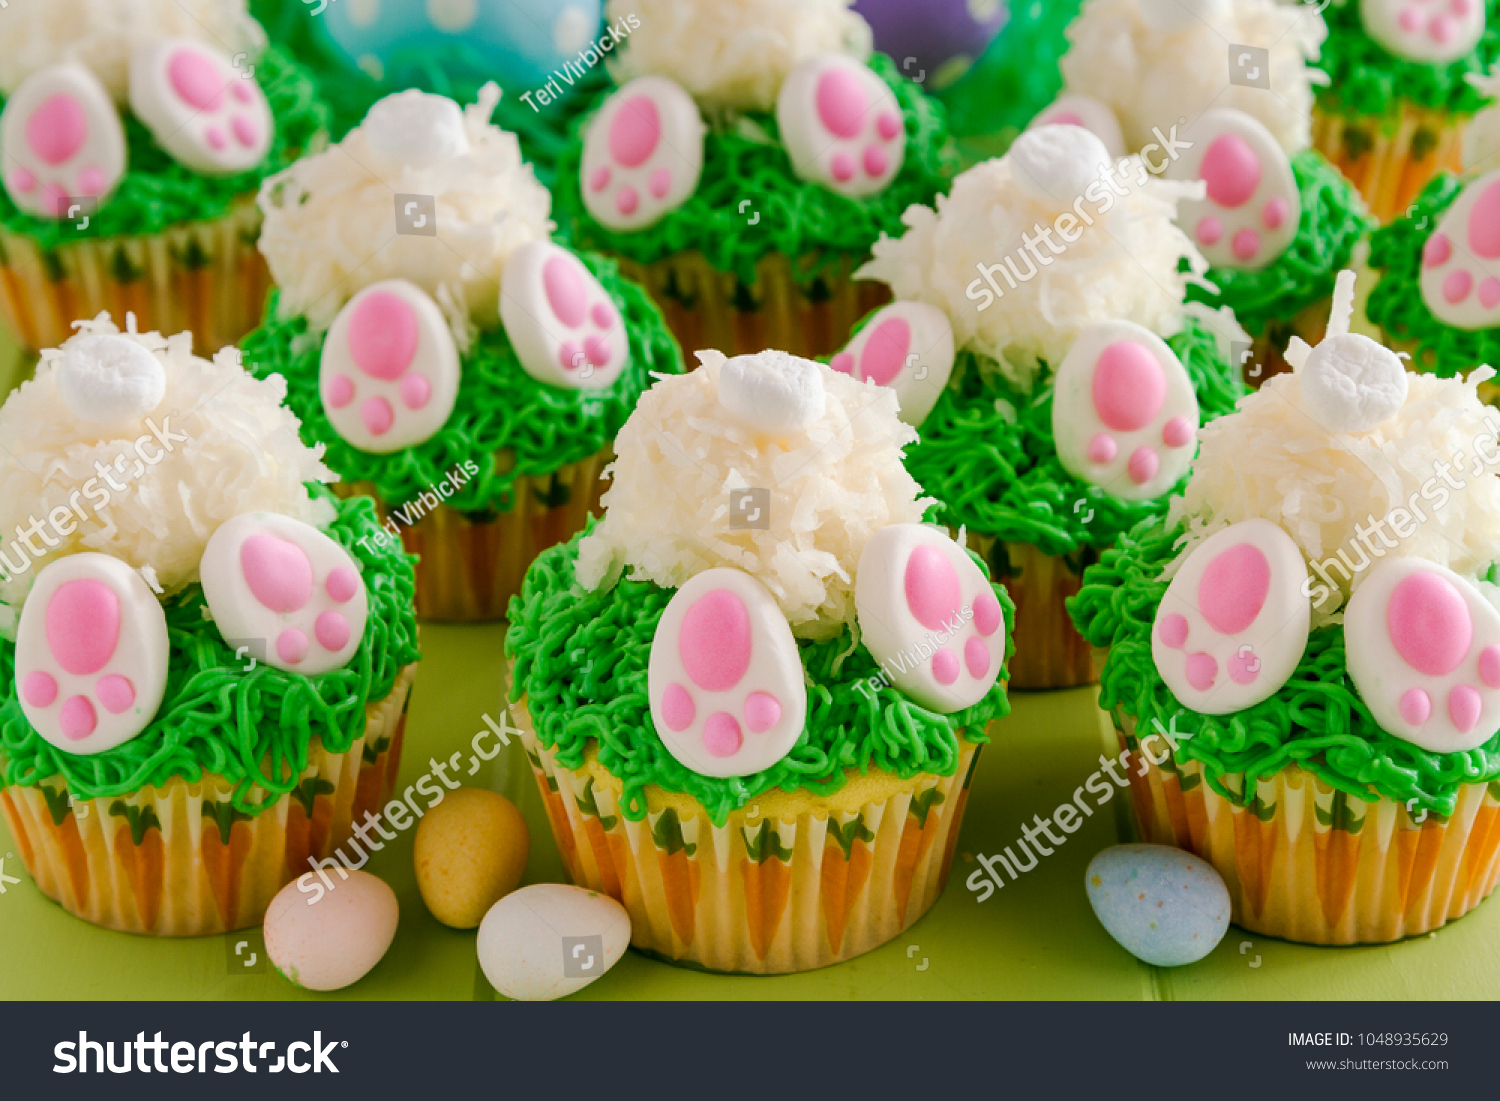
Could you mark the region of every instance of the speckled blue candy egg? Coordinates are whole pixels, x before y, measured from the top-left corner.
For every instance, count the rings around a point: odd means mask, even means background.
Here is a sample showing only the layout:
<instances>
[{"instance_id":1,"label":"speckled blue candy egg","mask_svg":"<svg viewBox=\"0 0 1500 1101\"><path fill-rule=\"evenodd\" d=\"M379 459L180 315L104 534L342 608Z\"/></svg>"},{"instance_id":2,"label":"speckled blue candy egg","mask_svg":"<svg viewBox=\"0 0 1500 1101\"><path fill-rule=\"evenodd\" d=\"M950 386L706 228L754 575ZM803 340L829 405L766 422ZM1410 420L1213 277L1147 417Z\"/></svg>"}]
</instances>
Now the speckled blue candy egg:
<instances>
[{"instance_id":1,"label":"speckled blue candy egg","mask_svg":"<svg viewBox=\"0 0 1500 1101\"><path fill-rule=\"evenodd\" d=\"M362 69L379 80L395 58L419 50L447 51L461 48L483 61L484 67L507 91L518 93L544 84L551 74L598 40L602 25L602 0L338 0L331 0L317 21L333 44Z\"/></svg>"},{"instance_id":2,"label":"speckled blue candy egg","mask_svg":"<svg viewBox=\"0 0 1500 1101\"><path fill-rule=\"evenodd\" d=\"M931 90L940 91L960 78L975 62L1006 23L1008 16L1007 0L857 0L853 7L872 27L876 49L891 55L910 79L919 80Z\"/></svg>"},{"instance_id":3,"label":"speckled blue candy egg","mask_svg":"<svg viewBox=\"0 0 1500 1101\"><path fill-rule=\"evenodd\" d=\"M1198 961L1209 954L1226 934L1231 912L1230 895L1221 877L1209 863L1188 852L1172 847L1147 844L1132 844L1107 847L1092 860L1086 872L1086 891L1097 917L1108 933L1133 956L1155 966L1177 966Z\"/></svg>"}]
</instances>

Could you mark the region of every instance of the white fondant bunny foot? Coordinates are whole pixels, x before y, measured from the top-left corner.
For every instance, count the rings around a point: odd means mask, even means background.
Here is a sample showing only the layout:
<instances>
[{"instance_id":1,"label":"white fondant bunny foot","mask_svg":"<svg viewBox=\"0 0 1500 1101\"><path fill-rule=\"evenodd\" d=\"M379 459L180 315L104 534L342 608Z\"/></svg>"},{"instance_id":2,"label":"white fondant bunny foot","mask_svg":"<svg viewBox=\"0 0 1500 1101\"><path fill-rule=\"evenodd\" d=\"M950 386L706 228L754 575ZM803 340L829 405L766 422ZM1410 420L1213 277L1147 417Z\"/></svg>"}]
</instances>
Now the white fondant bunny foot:
<instances>
[{"instance_id":1,"label":"white fondant bunny foot","mask_svg":"<svg viewBox=\"0 0 1500 1101\"><path fill-rule=\"evenodd\" d=\"M1186 132L1194 147L1169 164L1165 173L1168 179L1203 180L1208 194L1201 200L1182 200L1177 219L1213 266L1253 271L1263 268L1283 253L1296 236L1301 215L1300 196L1288 157L1262 122L1239 110L1216 109L1205 112Z\"/></svg>"},{"instance_id":2,"label":"white fondant bunny foot","mask_svg":"<svg viewBox=\"0 0 1500 1101\"><path fill-rule=\"evenodd\" d=\"M40 572L23 608L17 631L16 683L23 712L42 738L65 753L89 755L105 751L136 737L154 718L166 690L169 644L163 609L142 578L123 562L99 553L82 553L54 561Z\"/></svg>"},{"instance_id":3,"label":"white fondant bunny foot","mask_svg":"<svg viewBox=\"0 0 1500 1101\"><path fill-rule=\"evenodd\" d=\"M1485 744L1500 726L1500 614L1468 580L1425 559L1402 557L1379 560L1345 607L1344 632L1349 674L1374 719L1387 731L1432 752L1459 752Z\"/></svg>"},{"instance_id":4,"label":"white fondant bunny foot","mask_svg":"<svg viewBox=\"0 0 1500 1101\"><path fill-rule=\"evenodd\" d=\"M723 777L748 775L771 767L791 750L802 733L806 715L806 689L799 652L788 625L773 597L760 582L736 568L714 568L694 576L670 601L655 630L649 662L648 686L652 719L666 748L679 762L701 775Z\"/></svg>"},{"instance_id":5,"label":"white fondant bunny foot","mask_svg":"<svg viewBox=\"0 0 1500 1101\"><path fill-rule=\"evenodd\" d=\"M585 132L581 164L581 188L585 206L596 221L608 228L627 231L644 229L684 203L696 190L703 164L704 123L691 96L676 83L662 76L644 76L631 81L609 96Z\"/></svg>"},{"instance_id":6,"label":"white fondant bunny foot","mask_svg":"<svg viewBox=\"0 0 1500 1101\"><path fill-rule=\"evenodd\" d=\"M0 154L3 158L3 185L11 200L23 211L45 219L69 217L70 200L86 197L101 199L115 188L126 169L126 147L123 129L115 107L98 79L80 64L70 62L49 66L23 81L6 102L0 121Z\"/></svg>"},{"instance_id":7,"label":"white fondant bunny foot","mask_svg":"<svg viewBox=\"0 0 1500 1101\"><path fill-rule=\"evenodd\" d=\"M901 420L919 427L936 403L951 374L955 357L955 345L952 327L946 313L934 306L923 302L901 301L882 308L829 364L834 370L896 389Z\"/></svg>"},{"instance_id":8,"label":"white fondant bunny foot","mask_svg":"<svg viewBox=\"0 0 1500 1101\"><path fill-rule=\"evenodd\" d=\"M1122 130L1114 110L1108 105L1092 97L1078 93L1064 93L1028 123L1027 130L1046 125L1071 125L1084 128L1095 134L1104 145L1111 158L1116 159L1124 156L1127 152Z\"/></svg>"},{"instance_id":9,"label":"white fondant bunny foot","mask_svg":"<svg viewBox=\"0 0 1500 1101\"><path fill-rule=\"evenodd\" d=\"M1446 325L1469 330L1489 328L1500 324L1500 171L1494 171L1468 184L1442 217L1424 246L1420 282L1423 299L1434 316Z\"/></svg>"},{"instance_id":10,"label":"white fondant bunny foot","mask_svg":"<svg viewBox=\"0 0 1500 1101\"><path fill-rule=\"evenodd\" d=\"M274 123L270 108L258 84L245 71L235 67L224 53L191 39L173 38L155 41L142 46L131 59L129 78L131 108L168 153L189 169L208 175L231 175L251 169L264 160L272 141Z\"/></svg>"},{"instance_id":11,"label":"white fondant bunny foot","mask_svg":"<svg viewBox=\"0 0 1500 1101\"><path fill-rule=\"evenodd\" d=\"M582 389L600 389L612 385L628 359L628 338L619 314L605 289L570 251L546 241L534 241L517 249L507 262L502 277L500 311L505 330L523 368L534 378L549 385Z\"/></svg>"},{"instance_id":12,"label":"white fondant bunny foot","mask_svg":"<svg viewBox=\"0 0 1500 1101\"><path fill-rule=\"evenodd\" d=\"M1005 636L1002 611L995 594L977 566L953 540L939 530L919 524L897 524L880 529L867 544L857 567L855 602L862 640L892 683L921 705L939 713L953 713L977 703L994 685L1004 660Z\"/></svg>"},{"instance_id":13,"label":"white fondant bunny foot","mask_svg":"<svg viewBox=\"0 0 1500 1101\"><path fill-rule=\"evenodd\" d=\"M1279 526L1262 518L1232 525L1207 539L1192 552L1172 580L1158 608L1152 634L1153 660L1162 679L1185 706L1204 714L1226 714L1248 708L1274 694L1292 675L1306 648L1310 626L1310 605L1303 591L1309 576L1299 548Z\"/></svg>"},{"instance_id":14,"label":"white fondant bunny foot","mask_svg":"<svg viewBox=\"0 0 1500 1101\"><path fill-rule=\"evenodd\" d=\"M360 291L342 308L324 341L320 369L320 391L323 407L336 431L353 446L370 453L386 453L421 444L442 428L453 408L459 386L460 360L443 312L424 290L401 278L374 283Z\"/></svg>"},{"instance_id":15,"label":"white fondant bunny foot","mask_svg":"<svg viewBox=\"0 0 1500 1101\"><path fill-rule=\"evenodd\" d=\"M1123 499L1149 499L1168 491L1188 470L1194 455L1199 412L1196 396L1185 370L1168 345L1149 330L1129 322L1117 321L1092 325L1080 335L1057 370L1052 419L1059 460L1070 473Z\"/></svg>"},{"instance_id":16,"label":"white fondant bunny foot","mask_svg":"<svg viewBox=\"0 0 1500 1101\"><path fill-rule=\"evenodd\" d=\"M1485 32L1485 0L1361 0L1360 9L1362 22L1369 36L1397 58L1442 64L1454 61L1471 53Z\"/></svg>"},{"instance_id":17,"label":"white fondant bunny foot","mask_svg":"<svg viewBox=\"0 0 1500 1101\"><path fill-rule=\"evenodd\" d=\"M863 64L847 55L828 53L806 58L791 71L778 94L776 116L781 138L797 175L849 197L861 197L882 191L898 173L904 160L906 133L899 105L891 89Z\"/></svg>"},{"instance_id":18,"label":"white fondant bunny foot","mask_svg":"<svg viewBox=\"0 0 1500 1101\"><path fill-rule=\"evenodd\" d=\"M200 564L200 576L210 611L224 639L264 640L267 663L280 669L313 675L344 667L359 647L368 615L368 594L354 559L333 539L301 521L273 513L246 513L224 523L210 538Z\"/></svg>"}]
</instances>

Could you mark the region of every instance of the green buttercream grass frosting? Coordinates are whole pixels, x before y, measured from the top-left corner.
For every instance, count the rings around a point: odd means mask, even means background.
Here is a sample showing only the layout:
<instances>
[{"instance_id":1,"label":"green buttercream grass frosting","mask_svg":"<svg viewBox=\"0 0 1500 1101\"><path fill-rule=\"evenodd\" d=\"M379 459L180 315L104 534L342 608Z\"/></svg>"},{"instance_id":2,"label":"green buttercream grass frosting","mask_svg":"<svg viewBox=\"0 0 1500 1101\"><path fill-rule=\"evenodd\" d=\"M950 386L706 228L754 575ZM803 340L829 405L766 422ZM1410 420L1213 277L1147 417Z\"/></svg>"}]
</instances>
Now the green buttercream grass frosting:
<instances>
[{"instance_id":1,"label":"green buttercream grass frosting","mask_svg":"<svg viewBox=\"0 0 1500 1101\"><path fill-rule=\"evenodd\" d=\"M345 668L314 676L289 673L259 662L249 672L207 617L202 588L195 583L165 603L170 652L165 696L155 718L139 736L106 752L82 757L61 752L42 739L25 719L15 689L15 643L0 639L0 756L5 784L31 786L60 775L73 796L80 799L123 796L149 786L161 787L176 776L192 784L206 773L220 774L234 785L233 806L252 817L300 784L314 736L330 754L344 753L366 732L366 705L389 697L401 670L418 659L412 560L382 538L373 503L366 498L337 502L338 515L327 534L346 549L359 566L368 592L368 615L362 643ZM309 487L312 493L327 497L325 488Z\"/></svg>"},{"instance_id":2,"label":"green buttercream grass frosting","mask_svg":"<svg viewBox=\"0 0 1500 1101\"><path fill-rule=\"evenodd\" d=\"M1033 544L1048 556L1067 556L1085 548L1102 549L1143 519L1164 514L1169 495L1181 492L1187 478L1159 499L1124 501L1067 473L1058 458L1052 428L1053 389L1050 376L1028 396L1010 385L994 371L980 372L975 354L966 350L959 355L952 380L919 430L922 440L908 452L907 469L923 488L942 503L936 515L939 522L1009 542ZM1188 317L1183 330L1166 341L1184 365L1197 394L1203 423L1233 411L1236 401L1247 392L1237 369L1232 369L1220 353L1218 337L1196 319Z\"/></svg>"},{"instance_id":3,"label":"green buttercream grass frosting","mask_svg":"<svg viewBox=\"0 0 1500 1101\"><path fill-rule=\"evenodd\" d=\"M839 655L850 649L848 630L832 641L797 643L810 682L806 726L796 746L770 769L740 778L707 778L688 769L669 754L655 730L649 710L648 663L655 628L674 592L649 582L623 579L609 590L587 591L574 580L575 563L582 534L541 554L530 567L521 592L510 604L506 650L515 661L511 698L525 698L537 736L567 768L581 768L589 742L597 743L600 763L624 784L623 814L636 821L647 813L647 785L696 798L716 824L722 825L730 813L772 789L828 796L846 786L846 770L879 769L905 779L923 773L950 775L956 771L959 751L956 733L962 727L969 742L985 743L984 724L1009 713L1003 674L980 703L949 716L928 711L888 684L877 688L870 683L881 671L862 643L839 664ZM1015 608L1002 586L992 586L1003 610L1009 658Z\"/></svg>"},{"instance_id":4,"label":"green buttercream grass frosting","mask_svg":"<svg viewBox=\"0 0 1500 1101\"><path fill-rule=\"evenodd\" d=\"M305 152L325 142L329 113L318 97L311 76L284 52L270 47L254 63L254 78L264 91L275 119L275 135L268 155L256 169L230 176L218 177L201 175L172 159L131 112L122 113L127 149L127 170L118 187L90 217L89 238L153 235L180 224L212 220L227 214L236 202L255 196L262 179L285 168ZM19 210L0 189L0 228L33 239L40 248L49 250L77 240L80 235L69 222L38 218Z\"/></svg>"},{"instance_id":5,"label":"green buttercream grass frosting","mask_svg":"<svg viewBox=\"0 0 1500 1101\"><path fill-rule=\"evenodd\" d=\"M1294 674L1275 695L1247 709L1224 716L1202 715L1184 708L1161 679L1152 656L1151 630L1167 584L1160 577L1184 531L1157 520L1142 522L1085 572L1082 588L1066 605L1081 634L1093 646L1110 648L1101 677L1100 707L1133 716L1139 730L1150 731L1157 720L1168 730L1175 717L1179 756L1201 762L1207 782L1217 793L1245 807L1255 800L1255 779L1271 777L1289 764L1299 765L1338 790L1371 802L1370 791L1404 804L1411 800L1441 817L1452 814L1460 786L1500 779L1500 732L1477 749L1435 754L1391 735L1378 726L1354 690L1347 671L1342 626L1334 625L1314 630Z\"/></svg>"},{"instance_id":6,"label":"green buttercream grass frosting","mask_svg":"<svg viewBox=\"0 0 1500 1101\"><path fill-rule=\"evenodd\" d=\"M1425 187L1405 214L1371 235L1370 263L1381 275L1369 298L1366 309L1368 319L1387 333L1394 342L1412 346L1413 368L1445 378L1485 363L1500 363L1500 328L1468 330L1451 327L1436 318L1426 304L1420 286L1423 249L1441 217L1460 195L1465 181L1449 173L1441 173Z\"/></svg>"},{"instance_id":7,"label":"green buttercream grass frosting","mask_svg":"<svg viewBox=\"0 0 1500 1101\"><path fill-rule=\"evenodd\" d=\"M1349 267L1355 244L1377 224L1368 214L1358 192L1321 153L1310 149L1301 151L1290 160L1300 197L1301 216L1295 238L1282 254L1257 272L1211 267L1205 278L1219 288L1218 296L1195 284L1188 285L1187 299L1217 306L1227 303L1233 307L1237 319L1251 336L1260 337L1270 325L1291 320L1297 313L1331 295L1338 272Z\"/></svg>"},{"instance_id":8,"label":"green buttercream grass frosting","mask_svg":"<svg viewBox=\"0 0 1500 1101\"><path fill-rule=\"evenodd\" d=\"M304 442L326 445L325 462L346 479L373 482L385 503L397 507L416 499L470 459L480 470L444 501L449 507L468 513L499 514L513 510L516 478L548 477L563 466L590 458L612 442L653 374L681 374L682 356L655 305L643 289L620 275L613 261L583 252L578 257L598 279L620 313L629 336L629 358L616 381L606 389L584 390L547 385L532 378L521 366L501 326L481 333L462 360L460 385L453 413L440 431L421 445L382 455L363 452L347 442L332 428L319 395L319 374L322 338L308 336L305 318L278 319L274 291L262 326L241 341L246 367L260 379L278 373L288 381L287 405L301 421Z\"/></svg>"},{"instance_id":9,"label":"green buttercream grass frosting","mask_svg":"<svg viewBox=\"0 0 1500 1101\"><path fill-rule=\"evenodd\" d=\"M877 194L854 200L797 177L781 144L774 114L752 113L742 119L763 131L770 141L754 140L736 129L709 130L705 137L703 171L695 194L656 224L636 232L614 232L594 221L583 204L580 180L582 132L596 111L584 112L575 124L573 141L559 159L553 213L572 242L647 264L687 251L698 250L716 270L734 273L745 285L754 284L756 263L776 252L793 259L798 281L809 284L842 255L864 256L883 232L897 237L905 231L899 217L912 204L930 205L938 193L946 193L958 166L941 105L900 74L891 59L878 53L870 60L871 69L892 89L904 119L907 141L903 165L889 185Z\"/></svg>"},{"instance_id":10,"label":"green buttercream grass frosting","mask_svg":"<svg viewBox=\"0 0 1500 1101\"><path fill-rule=\"evenodd\" d=\"M1444 65L1396 58L1365 32L1356 0L1328 7L1323 13L1330 34L1321 49L1321 60L1312 64L1327 74L1330 83L1317 89L1318 105L1329 114L1359 117L1391 115L1401 103L1462 116L1472 115L1492 101L1467 82L1468 75L1484 75L1500 58L1500 0L1485 0L1487 26L1476 48L1469 55Z\"/></svg>"}]
</instances>

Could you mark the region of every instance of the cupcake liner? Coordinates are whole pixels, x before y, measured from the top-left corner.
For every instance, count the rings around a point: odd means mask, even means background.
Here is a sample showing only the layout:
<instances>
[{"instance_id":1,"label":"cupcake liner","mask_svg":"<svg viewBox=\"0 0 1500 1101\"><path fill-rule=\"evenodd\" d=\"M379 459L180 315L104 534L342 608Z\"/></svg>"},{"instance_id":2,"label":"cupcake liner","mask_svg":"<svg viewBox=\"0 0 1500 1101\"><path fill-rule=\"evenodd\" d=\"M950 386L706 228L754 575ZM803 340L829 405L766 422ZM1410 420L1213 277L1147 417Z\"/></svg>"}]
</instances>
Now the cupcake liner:
<instances>
[{"instance_id":1,"label":"cupcake liner","mask_svg":"<svg viewBox=\"0 0 1500 1101\"><path fill-rule=\"evenodd\" d=\"M1372 215L1384 224L1400 214L1439 171L1462 171L1462 140L1467 118L1403 103L1396 112L1379 118L1346 118L1314 110L1313 144L1351 181L1364 197Z\"/></svg>"},{"instance_id":2,"label":"cupcake liner","mask_svg":"<svg viewBox=\"0 0 1500 1101\"><path fill-rule=\"evenodd\" d=\"M569 880L620 900L631 916L633 947L673 963L720 972L775 974L809 970L852 958L885 943L917 921L938 899L951 866L979 747L960 738L958 765L953 776L918 775L906 781L876 770L850 783L879 798L861 802L859 796L821 800L769 792L716 827L692 799L649 790L648 814L641 822L627 819L619 808L620 786L590 754L582 769L567 769L537 739L523 707L516 708L522 736Z\"/></svg>"},{"instance_id":3,"label":"cupcake liner","mask_svg":"<svg viewBox=\"0 0 1500 1101\"><path fill-rule=\"evenodd\" d=\"M1008 663L1010 689L1046 689L1097 684L1098 672L1090 646L1078 633L1063 603L1081 589L1081 571L1095 559L1091 551L1082 555L1082 560L1046 555L1033 544L1005 542L972 531L967 533L968 545L990 565L993 578L1003 583L1016 607L1013 635L1015 651Z\"/></svg>"},{"instance_id":4,"label":"cupcake liner","mask_svg":"<svg viewBox=\"0 0 1500 1101\"><path fill-rule=\"evenodd\" d=\"M1257 783L1250 807L1240 807L1216 793L1206 781L1200 761L1176 761L1161 737L1151 744L1159 762L1139 751L1131 716L1116 713L1115 724L1123 747L1131 750L1130 780L1136 820L1143 841L1187 848L1214 865L1230 890L1234 923L1254 932L1311 944L1383 943L1431 931L1468 912L1492 892L1500 875L1500 783L1461 785L1453 814L1446 818L1416 816L1394 800L1375 796L1369 803L1338 790L1294 764ZM1243 773L1223 776L1224 787L1242 791Z\"/></svg>"},{"instance_id":5,"label":"cupcake liner","mask_svg":"<svg viewBox=\"0 0 1500 1101\"><path fill-rule=\"evenodd\" d=\"M333 488L343 496L362 495L374 498L383 524L399 527L405 550L421 558L416 567L416 610L419 618L435 621L470 622L504 619L511 597L520 592L526 571L539 553L569 539L584 527L590 515L602 516L601 497L608 484L600 479L604 468L614 457L607 447L584 461L566 465L547 476L515 478L513 494L514 506L509 512L479 516L440 504L428 509L420 502L393 505L384 501L374 483L358 481L338 484ZM422 517L413 524L403 525L394 510L412 511L423 507ZM423 495L437 501L436 492Z\"/></svg>"},{"instance_id":6,"label":"cupcake liner","mask_svg":"<svg viewBox=\"0 0 1500 1101\"><path fill-rule=\"evenodd\" d=\"M79 240L45 252L30 238L0 229L0 319L32 351L57 346L73 334L72 323L106 310L123 326L126 313L135 313L138 331L193 332L197 355L209 355L241 338L259 322L271 280L263 258L256 249L261 217L252 197L244 199L222 218L176 226L153 236Z\"/></svg>"},{"instance_id":7,"label":"cupcake liner","mask_svg":"<svg viewBox=\"0 0 1500 1101\"><path fill-rule=\"evenodd\" d=\"M367 731L345 754L329 754L315 737L299 787L251 818L231 805L232 782L212 773L193 783L176 776L162 788L145 788L129 795L70 802L66 788L46 784L0 788L0 806L22 859L40 890L76 917L123 932L173 937L217 934L260 924L272 899L283 886L311 870L309 858L323 860L352 837L352 824L383 807L394 790L405 724L405 708L416 665L405 668L387 698L367 706Z\"/></svg>"},{"instance_id":8,"label":"cupcake liner","mask_svg":"<svg viewBox=\"0 0 1500 1101\"><path fill-rule=\"evenodd\" d=\"M752 354L772 347L807 359L830 355L844 346L856 321L890 300L889 288L883 283L853 280L853 273L865 258L842 255L805 290L794 277L793 261L781 253L770 253L757 264L755 284L746 285L734 274L713 268L699 251L686 251L646 265L620 257L621 273L647 288L684 351L689 369L696 367L695 350L716 349L728 356ZM798 259L797 265L810 269L821 260L815 256Z\"/></svg>"}]
</instances>

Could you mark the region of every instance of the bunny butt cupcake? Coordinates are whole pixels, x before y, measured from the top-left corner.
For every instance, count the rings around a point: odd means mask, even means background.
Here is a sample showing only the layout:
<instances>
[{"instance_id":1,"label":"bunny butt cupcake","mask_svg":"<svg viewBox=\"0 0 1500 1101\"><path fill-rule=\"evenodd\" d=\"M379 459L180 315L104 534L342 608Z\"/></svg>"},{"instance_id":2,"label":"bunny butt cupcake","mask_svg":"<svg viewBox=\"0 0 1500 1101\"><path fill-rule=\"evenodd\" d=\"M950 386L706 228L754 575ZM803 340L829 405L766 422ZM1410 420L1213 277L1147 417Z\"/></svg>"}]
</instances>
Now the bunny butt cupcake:
<instances>
[{"instance_id":1,"label":"bunny butt cupcake","mask_svg":"<svg viewBox=\"0 0 1500 1101\"><path fill-rule=\"evenodd\" d=\"M1494 372L1480 367L1466 381L1405 373L1397 355L1349 329L1354 273L1342 274L1326 339L1315 348L1292 346L1293 373L1273 378L1233 414L1205 427L1191 480L1165 520L1140 524L1090 570L1070 607L1084 635L1110 652L1101 679L1101 700L1134 758L1129 779L1142 838L1190 849L1213 863L1229 885L1236 923L1253 931L1311 943L1384 942L1429 931L1466 912L1491 892L1500 873L1500 787L1500 590L1492 583L1500 553L1500 415L1480 402L1475 389Z\"/></svg>"},{"instance_id":2,"label":"bunny butt cupcake","mask_svg":"<svg viewBox=\"0 0 1500 1101\"><path fill-rule=\"evenodd\" d=\"M466 109L441 96L410 90L382 99L340 144L267 181L260 198L266 221L260 244L277 284L263 327L244 341L247 358L261 378L280 373L308 441L326 446L330 464L348 483L344 490L376 497L388 539L419 555L417 605L422 617L449 620L499 619L537 552L573 535L597 508L609 445L652 373L679 373L681 356L646 292L620 278L613 263L551 244L550 196L521 159L517 138L488 122L501 93L492 83Z\"/></svg>"},{"instance_id":3,"label":"bunny butt cupcake","mask_svg":"<svg viewBox=\"0 0 1500 1101\"><path fill-rule=\"evenodd\" d=\"M192 355L193 336L120 331L102 314L59 349L45 350L36 373L0 409L0 519L14 536L0 545L0 809L36 885L71 913L112 929L154 935L202 935L257 925L275 892L350 839L353 826L386 804L398 767L405 700L417 660L410 563L375 540L379 525L368 501L339 502L318 484L333 479L317 452L301 443L279 379L256 381L229 347L209 361Z\"/></svg>"},{"instance_id":4,"label":"bunny butt cupcake","mask_svg":"<svg viewBox=\"0 0 1500 1101\"><path fill-rule=\"evenodd\" d=\"M253 244L260 218L253 199L260 181L326 139L327 113L308 74L267 40L241 0L128 0L102 5L83 0L15 0L0 21L0 220L0 318L29 349L52 348L69 337L73 320L103 311L137 314L143 329L193 332L205 354L238 339L258 320L269 279Z\"/></svg>"},{"instance_id":5,"label":"bunny butt cupcake","mask_svg":"<svg viewBox=\"0 0 1500 1101\"><path fill-rule=\"evenodd\" d=\"M970 777L989 722L1007 713L1004 666L1013 611L1003 588L989 584L980 564L940 529L920 522L929 501L902 465L901 449L913 439L890 392L779 351L733 358L705 351L695 372L656 383L619 435L606 516L583 536L539 556L511 610L512 695L524 704L523 734L566 867L574 882L611 894L630 910L635 947L681 963L723 971L771 973L805 970L856 956L897 935L933 905L952 861Z\"/></svg>"},{"instance_id":6,"label":"bunny butt cupcake","mask_svg":"<svg viewBox=\"0 0 1500 1101\"><path fill-rule=\"evenodd\" d=\"M921 430L908 464L915 478L941 501L938 517L954 531L962 527L1017 604L1017 657L1011 668L1012 687L1043 688L1092 683L1094 659L1062 607L1087 563L1142 518L1165 510L1167 496L1187 473L1199 424L1231 410L1244 388L1230 361L1231 345L1249 341L1227 312L1184 303L1185 288L1206 263L1174 221L1179 202L1203 195L1203 183L1154 179L1137 156L1115 161L1092 131L1075 125L1044 125L1021 134L1007 155L965 172L935 210L914 207L905 214L906 235L881 241L861 275L889 283L897 301L867 319L848 346L830 361L834 369L896 388L902 415ZM1111 394L1141 396L1139 407L1114 409Z\"/></svg>"},{"instance_id":7,"label":"bunny butt cupcake","mask_svg":"<svg viewBox=\"0 0 1500 1101\"><path fill-rule=\"evenodd\" d=\"M574 243L622 258L623 269L648 287L685 349L720 348L730 353L779 348L803 356L835 351L859 317L882 301L880 287L855 284L852 274L881 232L894 231L907 205L930 202L952 180L953 154L941 108L884 55L871 55L869 28L846 0L740 0L732 4L656 0L628 5L611 0L606 14L637 21L609 65L616 83L578 123L575 141L560 158L555 195L564 231Z\"/></svg>"}]
</instances>

